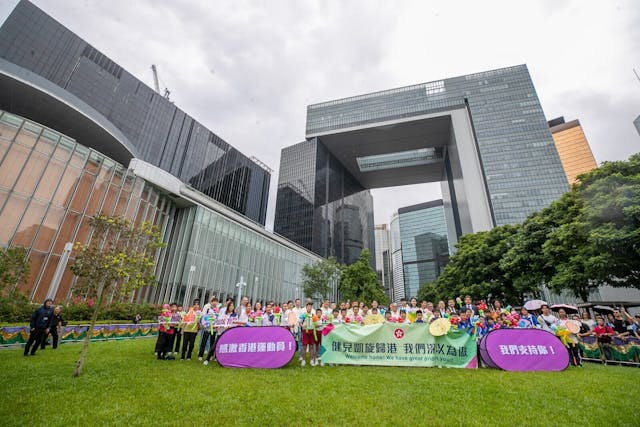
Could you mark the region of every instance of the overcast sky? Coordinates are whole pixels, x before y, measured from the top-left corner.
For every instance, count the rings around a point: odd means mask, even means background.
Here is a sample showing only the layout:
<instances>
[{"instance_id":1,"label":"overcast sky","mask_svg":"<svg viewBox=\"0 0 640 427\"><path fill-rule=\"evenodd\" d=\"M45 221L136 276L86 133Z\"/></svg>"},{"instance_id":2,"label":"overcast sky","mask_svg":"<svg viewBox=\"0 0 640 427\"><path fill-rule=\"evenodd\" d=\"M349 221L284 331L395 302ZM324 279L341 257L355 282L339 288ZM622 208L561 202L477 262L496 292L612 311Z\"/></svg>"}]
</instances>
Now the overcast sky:
<instances>
[{"instance_id":1,"label":"overcast sky","mask_svg":"<svg viewBox=\"0 0 640 427\"><path fill-rule=\"evenodd\" d=\"M566 120L580 119L597 161L625 159L640 149L640 137L631 123L640 113L640 84L631 69L640 70L640 4L637 0L567 1L372 1L336 0L332 1L94 0L34 0L40 8L152 87L151 63L158 66L162 86L169 87L174 103L248 156L254 155L273 169L266 228L272 229L281 148L304 140L307 104L523 63L527 64L548 120L564 114ZM439 183L373 191L376 223L386 223L397 208L441 197ZM0 0L0 23L4 20L18 0Z\"/></svg>"}]
</instances>

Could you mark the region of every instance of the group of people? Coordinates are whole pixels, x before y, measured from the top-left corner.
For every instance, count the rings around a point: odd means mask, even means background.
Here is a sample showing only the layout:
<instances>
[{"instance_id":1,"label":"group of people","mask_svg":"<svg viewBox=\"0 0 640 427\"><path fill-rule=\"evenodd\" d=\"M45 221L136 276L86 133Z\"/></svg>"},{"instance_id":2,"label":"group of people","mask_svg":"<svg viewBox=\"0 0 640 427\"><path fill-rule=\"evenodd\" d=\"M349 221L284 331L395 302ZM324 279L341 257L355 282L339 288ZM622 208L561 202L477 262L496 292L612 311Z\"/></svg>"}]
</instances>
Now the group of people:
<instances>
[{"instance_id":1,"label":"group of people","mask_svg":"<svg viewBox=\"0 0 640 427\"><path fill-rule=\"evenodd\" d=\"M614 336L622 337L639 336L640 315L634 318L624 309L616 310L607 318L598 316L594 322L586 311L580 316L574 313L570 319L565 309L559 309L557 317L551 313L548 305L542 305L538 311L530 312L524 307L518 309L503 305L496 299L489 306L484 300L474 303L469 295L463 298L451 299L434 304L425 300L418 303L416 298L404 299L385 308L380 306L376 300L370 303L350 301L337 304L326 299L316 308L309 298L303 306L300 299L279 304L270 301L263 306L261 302L250 303L248 298L243 298L238 308L230 297L223 305L215 297L211 297L208 303L201 307L199 300L195 300L192 306L185 309L176 303L164 305L159 321L159 334L155 350L158 359L167 360L174 359L179 355L181 360L191 360L195 348L197 335L201 333L197 356L206 366L215 355L216 338L227 328L241 326L281 326L289 329L297 339L301 365L318 366L319 360L322 331L329 324L367 325L380 323L429 324L443 318L451 329L464 330L478 340L494 329L513 328L539 328L556 334L568 348L572 365L582 366L578 343L578 337L594 335L604 342Z\"/></svg>"},{"instance_id":2,"label":"group of people","mask_svg":"<svg viewBox=\"0 0 640 427\"><path fill-rule=\"evenodd\" d=\"M35 310L31 317L30 324L30 335L24 349L24 356L35 356L38 349L44 350L50 335L52 338L52 349L57 349L63 323L62 314L61 316L62 306L53 307L53 301L50 299L46 299L41 307Z\"/></svg>"}]
</instances>

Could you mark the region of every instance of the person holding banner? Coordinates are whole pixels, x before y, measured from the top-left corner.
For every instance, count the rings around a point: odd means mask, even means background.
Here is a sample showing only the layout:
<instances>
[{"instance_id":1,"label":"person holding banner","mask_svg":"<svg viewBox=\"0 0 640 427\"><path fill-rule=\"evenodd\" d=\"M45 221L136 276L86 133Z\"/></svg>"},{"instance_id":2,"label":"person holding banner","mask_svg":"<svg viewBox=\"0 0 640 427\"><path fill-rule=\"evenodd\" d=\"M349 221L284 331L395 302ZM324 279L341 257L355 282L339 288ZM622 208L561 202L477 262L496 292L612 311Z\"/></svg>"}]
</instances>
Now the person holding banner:
<instances>
[{"instance_id":1,"label":"person holding banner","mask_svg":"<svg viewBox=\"0 0 640 427\"><path fill-rule=\"evenodd\" d=\"M306 302L305 311L299 316L299 326L301 330L302 339L301 362L301 366L306 366L306 356L309 351L310 353L310 366L316 366L316 360L317 356L315 352L317 337L316 326L313 318L316 317L313 313L313 302Z\"/></svg>"},{"instance_id":2,"label":"person holding banner","mask_svg":"<svg viewBox=\"0 0 640 427\"><path fill-rule=\"evenodd\" d=\"M185 360L185 354L187 362L191 360L191 356L194 349L196 337L200 326L200 321L201 313L199 303L196 299L195 303L184 316L183 319L183 341L180 361Z\"/></svg>"},{"instance_id":3,"label":"person holding banner","mask_svg":"<svg viewBox=\"0 0 640 427\"><path fill-rule=\"evenodd\" d=\"M217 317L218 309L218 299L214 296L210 298L210 303L204 306L201 319L202 337L199 348L198 356L198 360L202 361L205 351L212 348L215 348L216 333L214 326Z\"/></svg>"}]
</instances>

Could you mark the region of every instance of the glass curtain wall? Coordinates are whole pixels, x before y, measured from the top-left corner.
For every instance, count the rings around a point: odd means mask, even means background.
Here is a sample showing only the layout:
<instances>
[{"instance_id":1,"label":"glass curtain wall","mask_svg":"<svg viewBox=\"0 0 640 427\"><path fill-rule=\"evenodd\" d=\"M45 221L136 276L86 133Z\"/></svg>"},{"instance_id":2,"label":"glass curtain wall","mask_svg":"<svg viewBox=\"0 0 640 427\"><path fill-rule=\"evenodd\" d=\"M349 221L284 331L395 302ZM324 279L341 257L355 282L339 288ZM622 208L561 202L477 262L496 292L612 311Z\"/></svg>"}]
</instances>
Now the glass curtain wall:
<instances>
[{"instance_id":1,"label":"glass curtain wall","mask_svg":"<svg viewBox=\"0 0 640 427\"><path fill-rule=\"evenodd\" d=\"M229 297L237 298L239 288L235 285L243 279L245 284L241 294L248 296L251 301L272 301L282 302L302 296L301 281L301 272L304 265L312 262L316 259L285 246L239 223L200 206L194 206L177 211L163 270L159 275L160 284L152 298L153 302L177 302L190 305L195 297L205 302L212 294L222 301Z\"/></svg>"},{"instance_id":2,"label":"glass curtain wall","mask_svg":"<svg viewBox=\"0 0 640 427\"><path fill-rule=\"evenodd\" d=\"M66 243L73 242L87 243L91 240L89 219L99 213L115 216L123 216L137 223L148 220L165 230L173 208L172 204L141 179L130 174L124 166L60 133L18 116L0 110L0 219L0 246L21 246L27 248L31 263L31 273L27 282L19 288L34 301L41 301L46 297ZM74 277L66 268L55 296L56 303L68 301L72 297Z\"/></svg>"}]
</instances>

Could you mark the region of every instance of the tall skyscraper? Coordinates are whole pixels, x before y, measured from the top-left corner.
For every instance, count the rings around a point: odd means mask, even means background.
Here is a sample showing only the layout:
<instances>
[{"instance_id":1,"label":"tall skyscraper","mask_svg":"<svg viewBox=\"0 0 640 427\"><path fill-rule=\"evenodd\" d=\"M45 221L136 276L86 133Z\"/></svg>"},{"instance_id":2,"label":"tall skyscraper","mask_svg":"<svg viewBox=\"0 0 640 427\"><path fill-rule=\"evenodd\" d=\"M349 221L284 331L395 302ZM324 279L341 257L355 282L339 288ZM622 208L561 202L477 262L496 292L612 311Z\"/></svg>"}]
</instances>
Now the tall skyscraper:
<instances>
[{"instance_id":1,"label":"tall skyscraper","mask_svg":"<svg viewBox=\"0 0 640 427\"><path fill-rule=\"evenodd\" d=\"M128 156L139 158L170 173L200 191L260 224L265 224L270 174L262 165L245 156L164 97L147 86L114 61L73 33L28 1L21 0L0 29L0 58L45 79L50 91L73 95L73 102L79 102L81 111L91 111L103 118L110 132L120 135L129 151ZM38 103L5 92L0 98L0 108L32 119L46 126L58 127L60 117L38 107ZM85 140L82 128L68 126L65 130L70 137Z\"/></svg>"},{"instance_id":2,"label":"tall skyscraper","mask_svg":"<svg viewBox=\"0 0 640 427\"><path fill-rule=\"evenodd\" d=\"M405 290L403 273L402 248L400 230L400 222L398 214L396 212L390 222L391 250L393 286L393 295L392 300L397 302L406 297Z\"/></svg>"},{"instance_id":3,"label":"tall skyscraper","mask_svg":"<svg viewBox=\"0 0 640 427\"><path fill-rule=\"evenodd\" d=\"M375 259L376 271L379 283L383 286L386 294L390 300L394 300L393 291L393 271L392 264L391 241L390 230L386 224L375 225L375 250L376 248Z\"/></svg>"},{"instance_id":4,"label":"tall skyscraper","mask_svg":"<svg viewBox=\"0 0 640 427\"><path fill-rule=\"evenodd\" d=\"M355 262L364 248L375 254L375 244L373 216L373 201L370 192L362 187L329 151L316 139L311 139L282 150L276 208L278 217L274 225L275 232L324 257L335 256L339 262L349 264Z\"/></svg>"},{"instance_id":5,"label":"tall skyscraper","mask_svg":"<svg viewBox=\"0 0 640 427\"><path fill-rule=\"evenodd\" d=\"M578 175L593 170L597 165L585 135L578 119L565 123L564 117L559 117L548 122L552 136L568 181L570 185L574 183Z\"/></svg>"},{"instance_id":6,"label":"tall skyscraper","mask_svg":"<svg viewBox=\"0 0 640 427\"><path fill-rule=\"evenodd\" d=\"M368 189L428 182L441 182L448 238L452 247L462 234L490 229L497 225L521 222L530 214L548 205L568 189L568 183L546 120L526 65L511 67L309 105L307 109L306 142L283 149L274 227L277 232L324 256L347 244L341 236L328 230L337 222L332 216L336 204L358 206L361 210L360 215L349 215L350 220L361 219L361 224L349 223L349 229L365 236L373 231L373 222L368 220L370 214ZM356 203L348 199L363 198L366 203Z\"/></svg>"},{"instance_id":7,"label":"tall skyscraper","mask_svg":"<svg viewBox=\"0 0 640 427\"><path fill-rule=\"evenodd\" d=\"M441 273L449 259L449 251L447 235L447 226L445 221L444 208L442 200L427 202L398 209L400 239L402 250L402 263L404 286L404 294L407 298L416 296L421 285L433 282Z\"/></svg>"}]
</instances>

